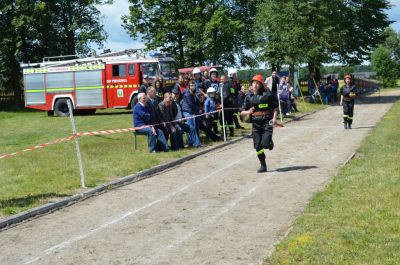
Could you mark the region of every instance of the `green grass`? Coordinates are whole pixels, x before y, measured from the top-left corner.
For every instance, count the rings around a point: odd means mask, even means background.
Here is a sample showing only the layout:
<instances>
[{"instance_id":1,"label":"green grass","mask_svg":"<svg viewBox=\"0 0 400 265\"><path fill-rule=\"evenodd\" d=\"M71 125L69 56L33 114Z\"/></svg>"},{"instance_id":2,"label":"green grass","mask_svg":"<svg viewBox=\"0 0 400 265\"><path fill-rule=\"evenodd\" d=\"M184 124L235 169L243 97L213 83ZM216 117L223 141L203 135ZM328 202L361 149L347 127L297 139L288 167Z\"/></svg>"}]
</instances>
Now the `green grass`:
<instances>
[{"instance_id":1,"label":"green grass","mask_svg":"<svg viewBox=\"0 0 400 265\"><path fill-rule=\"evenodd\" d=\"M74 141L70 141L65 143L57 144L12 157L0 160L0 216L14 214L36 206L74 194L80 191L80 178ZM183 156L196 151L196 149L187 149L176 152L149 154L146 141L144 136L138 136L138 148L135 152L133 145L133 137L131 133L120 133L112 135L86 136L79 138L86 179L86 186L90 188L104 183ZM0 154L7 154L39 144L70 136L72 131L69 118L48 117L46 112L26 110L24 111L16 111L0 112ZM130 111L110 110L102 110L91 116L75 116L75 121L78 132L94 131L132 127L132 115ZM298 107L302 113L320 108L322 105L306 103L307 109L303 107L302 103L298 102ZM248 131L252 125L242 123Z\"/></svg>"},{"instance_id":2,"label":"green grass","mask_svg":"<svg viewBox=\"0 0 400 265\"><path fill-rule=\"evenodd\" d=\"M9 215L67 196L80 192L80 178L78 165L76 157L74 141L68 142L54 145L12 157L0 160L0 215ZM133 145L133 137L131 133L120 133L113 135L89 136L79 138L84 165L87 187L94 187L111 180L125 176L167 161L175 159L196 151L195 149L187 149L177 152L149 154L146 141L144 136L138 136L138 148L135 152ZM28 111L24 112L0 112L0 155L24 149L28 147L65 137L71 135L71 127L69 118L48 117L45 112ZM132 127L132 113L125 111L121 113L114 110L105 110L93 116L76 116L75 120L78 132Z\"/></svg>"},{"instance_id":3,"label":"green grass","mask_svg":"<svg viewBox=\"0 0 400 265\"><path fill-rule=\"evenodd\" d=\"M303 214L295 221L293 229L283 241L277 245L274 254L265 260L265 264L380 264L400 264L400 143L399 139L400 123L400 102L397 102L381 122L363 142L355 159L345 166L324 191L316 194L311 201Z\"/></svg>"}]
</instances>

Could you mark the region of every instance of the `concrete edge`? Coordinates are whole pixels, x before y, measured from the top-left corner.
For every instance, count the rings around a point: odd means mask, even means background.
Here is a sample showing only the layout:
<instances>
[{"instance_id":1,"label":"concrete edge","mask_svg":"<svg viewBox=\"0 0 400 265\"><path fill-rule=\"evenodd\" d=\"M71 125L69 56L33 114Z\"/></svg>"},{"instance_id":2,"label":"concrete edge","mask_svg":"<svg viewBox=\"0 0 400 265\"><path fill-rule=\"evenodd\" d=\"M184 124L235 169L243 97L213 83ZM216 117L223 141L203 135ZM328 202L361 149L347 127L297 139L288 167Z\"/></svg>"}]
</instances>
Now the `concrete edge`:
<instances>
[{"instance_id":1,"label":"concrete edge","mask_svg":"<svg viewBox=\"0 0 400 265\"><path fill-rule=\"evenodd\" d=\"M78 194L76 194L56 202L48 203L8 217L0 221L0 231L4 230L29 219L40 216L71 205L97 195L101 193L148 178L155 174L166 170L210 152L236 143L245 139L243 136L242 137L214 146L169 162L135 173L106 183Z\"/></svg>"},{"instance_id":2,"label":"concrete edge","mask_svg":"<svg viewBox=\"0 0 400 265\"><path fill-rule=\"evenodd\" d=\"M166 170L210 152L244 140L246 136L242 136L238 138L225 143L220 144L183 157L136 173L106 183L78 194L76 194L56 202L48 203L8 217L0 221L0 232L32 218L41 216L71 205L110 190L136 182L150 177L155 174ZM293 118L293 119L283 122L284 124L300 120L305 117L314 114L320 110L315 110Z\"/></svg>"}]
</instances>

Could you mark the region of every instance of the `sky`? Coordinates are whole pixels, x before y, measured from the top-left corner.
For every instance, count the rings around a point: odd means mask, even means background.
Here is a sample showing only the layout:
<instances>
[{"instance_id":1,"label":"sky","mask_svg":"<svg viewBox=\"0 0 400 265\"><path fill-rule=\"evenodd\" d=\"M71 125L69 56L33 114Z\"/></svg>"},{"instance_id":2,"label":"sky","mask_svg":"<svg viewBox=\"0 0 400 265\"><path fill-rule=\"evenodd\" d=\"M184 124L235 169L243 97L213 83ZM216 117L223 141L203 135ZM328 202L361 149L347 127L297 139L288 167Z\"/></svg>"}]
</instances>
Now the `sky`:
<instances>
[{"instance_id":1,"label":"sky","mask_svg":"<svg viewBox=\"0 0 400 265\"><path fill-rule=\"evenodd\" d=\"M103 15L102 21L108 34L108 40L104 47L112 50L110 51L117 51L126 49L137 48L142 48L145 46L143 42L136 40L132 40L123 28L122 25L121 16L129 13L129 5L128 0L114 0L114 5L104 5L99 7L99 9ZM400 0L389 0L393 6L387 13L390 20L395 22L390 26L397 31L400 31Z\"/></svg>"}]
</instances>

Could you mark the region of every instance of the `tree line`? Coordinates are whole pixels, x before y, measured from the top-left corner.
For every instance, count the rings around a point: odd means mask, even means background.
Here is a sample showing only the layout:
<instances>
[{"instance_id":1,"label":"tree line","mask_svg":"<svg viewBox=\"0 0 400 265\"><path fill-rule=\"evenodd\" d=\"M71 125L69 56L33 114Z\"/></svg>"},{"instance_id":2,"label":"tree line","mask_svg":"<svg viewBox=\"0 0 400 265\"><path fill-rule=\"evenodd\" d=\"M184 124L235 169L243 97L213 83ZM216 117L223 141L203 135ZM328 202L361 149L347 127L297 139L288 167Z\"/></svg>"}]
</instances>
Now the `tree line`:
<instances>
[{"instance_id":1,"label":"tree line","mask_svg":"<svg viewBox=\"0 0 400 265\"><path fill-rule=\"evenodd\" d=\"M278 70L284 66L293 71L296 65L308 64L308 71L318 79L321 74L320 70L323 63L339 63L353 65L370 59L372 51L384 41L385 29L391 24L385 12L391 7L388 0L256 0L217 0L213 1L199 0L129 0L129 13L121 18L122 25L132 38L142 39L147 49L171 53L180 67L205 64L219 64L225 66L238 66L255 67L262 62ZM21 75L20 62L39 61L44 57L71 54L89 55L93 43L102 48L107 37L101 22L101 15L98 6L112 4L113 0L34 0L2 0L0 4L0 86L15 89L17 98L21 91ZM120 16L120 14L107 14L111 16Z\"/></svg>"},{"instance_id":2,"label":"tree line","mask_svg":"<svg viewBox=\"0 0 400 265\"><path fill-rule=\"evenodd\" d=\"M21 88L22 72L19 65L22 62L36 62L41 61L43 57L76 54L86 55L91 52L90 45L95 44L102 46L107 37L106 33L100 19L101 15L98 6L104 4L112 4L112 1L90 0L78 0L74 1L66 0L1 0L0 5L0 87L3 87L14 90L15 98L15 104L21 107Z\"/></svg>"}]
</instances>

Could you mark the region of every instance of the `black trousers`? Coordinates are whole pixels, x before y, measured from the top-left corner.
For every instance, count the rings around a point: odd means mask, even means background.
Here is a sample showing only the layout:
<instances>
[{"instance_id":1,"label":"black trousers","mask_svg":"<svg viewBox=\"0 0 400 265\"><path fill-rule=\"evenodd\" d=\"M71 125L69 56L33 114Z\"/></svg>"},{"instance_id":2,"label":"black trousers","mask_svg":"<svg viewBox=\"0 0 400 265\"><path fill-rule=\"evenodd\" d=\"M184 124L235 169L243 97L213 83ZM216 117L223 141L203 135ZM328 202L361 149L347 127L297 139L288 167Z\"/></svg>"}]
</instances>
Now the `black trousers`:
<instances>
[{"instance_id":1,"label":"black trousers","mask_svg":"<svg viewBox=\"0 0 400 265\"><path fill-rule=\"evenodd\" d=\"M353 119L354 105L354 101L343 101L343 115L344 123L346 123L350 125L352 124Z\"/></svg>"},{"instance_id":2,"label":"black trousers","mask_svg":"<svg viewBox=\"0 0 400 265\"><path fill-rule=\"evenodd\" d=\"M267 123L265 124L253 124L252 133L254 148L257 152L262 151L260 150L267 149L272 150L274 146L272 139L273 131L273 127Z\"/></svg>"}]
</instances>

